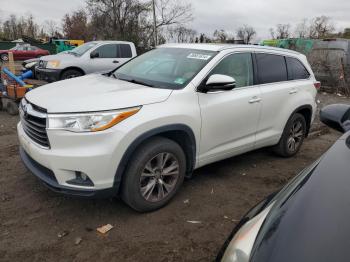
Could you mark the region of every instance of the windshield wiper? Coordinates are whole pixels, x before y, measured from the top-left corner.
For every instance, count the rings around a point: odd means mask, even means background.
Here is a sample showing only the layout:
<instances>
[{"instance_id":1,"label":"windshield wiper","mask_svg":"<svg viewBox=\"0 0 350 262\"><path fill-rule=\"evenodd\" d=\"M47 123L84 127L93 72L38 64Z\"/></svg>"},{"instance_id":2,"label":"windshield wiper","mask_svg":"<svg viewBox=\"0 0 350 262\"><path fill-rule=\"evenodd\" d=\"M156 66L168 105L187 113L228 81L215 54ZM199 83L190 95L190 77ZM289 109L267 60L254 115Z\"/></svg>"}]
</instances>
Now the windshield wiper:
<instances>
[{"instance_id":1,"label":"windshield wiper","mask_svg":"<svg viewBox=\"0 0 350 262\"><path fill-rule=\"evenodd\" d=\"M140 81L134 79L130 79L116 78L123 81L125 81L130 82L136 84L138 84L150 87L154 87L153 85Z\"/></svg>"}]
</instances>

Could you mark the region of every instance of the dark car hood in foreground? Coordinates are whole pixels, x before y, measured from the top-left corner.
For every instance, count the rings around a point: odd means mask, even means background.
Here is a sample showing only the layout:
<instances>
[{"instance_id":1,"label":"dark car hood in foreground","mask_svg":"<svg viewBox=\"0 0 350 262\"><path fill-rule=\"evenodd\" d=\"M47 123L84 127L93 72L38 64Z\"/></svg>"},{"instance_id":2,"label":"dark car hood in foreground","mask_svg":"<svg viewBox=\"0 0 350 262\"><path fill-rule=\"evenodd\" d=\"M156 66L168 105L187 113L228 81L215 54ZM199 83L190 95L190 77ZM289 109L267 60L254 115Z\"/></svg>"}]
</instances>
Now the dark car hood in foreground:
<instances>
[{"instance_id":1,"label":"dark car hood in foreground","mask_svg":"<svg viewBox=\"0 0 350 262\"><path fill-rule=\"evenodd\" d=\"M286 194L278 194L276 204L265 221L256 240L251 259L252 262L297 262L305 261L309 262L350 261L350 134L349 132L335 143L311 172L301 176L297 184Z\"/></svg>"}]
</instances>

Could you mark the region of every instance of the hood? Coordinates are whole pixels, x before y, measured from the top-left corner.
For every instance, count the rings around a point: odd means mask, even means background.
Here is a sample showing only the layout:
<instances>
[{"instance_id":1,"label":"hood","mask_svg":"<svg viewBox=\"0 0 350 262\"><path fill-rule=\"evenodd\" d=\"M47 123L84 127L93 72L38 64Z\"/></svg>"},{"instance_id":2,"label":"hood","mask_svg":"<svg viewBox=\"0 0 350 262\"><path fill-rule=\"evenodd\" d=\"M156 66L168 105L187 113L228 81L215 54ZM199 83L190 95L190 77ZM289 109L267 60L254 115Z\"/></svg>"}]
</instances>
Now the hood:
<instances>
[{"instance_id":1,"label":"hood","mask_svg":"<svg viewBox=\"0 0 350 262\"><path fill-rule=\"evenodd\" d=\"M285 194L279 196L275 206L272 210L261 229L255 245L256 249L250 261L289 262L301 261L316 262L330 261L345 262L349 261L349 239L350 225L349 221L350 213L350 172L350 132L348 132L332 146L330 150L323 156L318 164L305 174L301 175L300 180Z\"/></svg>"},{"instance_id":2,"label":"hood","mask_svg":"<svg viewBox=\"0 0 350 262\"><path fill-rule=\"evenodd\" d=\"M68 63L70 64L75 62L73 61L80 61L81 57L80 56L76 56L72 54L64 53L66 52L62 52L54 55L49 55L43 56L39 59L45 61L47 61L57 60L61 61L61 65L62 67L62 63Z\"/></svg>"},{"instance_id":3,"label":"hood","mask_svg":"<svg viewBox=\"0 0 350 262\"><path fill-rule=\"evenodd\" d=\"M131 107L161 102L166 100L170 95L173 90L165 89L153 88L116 79L99 74L92 74L86 76L70 79L49 84L39 87L31 91L26 94L26 99L30 102L38 106L46 109L48 113L65 113L88 112L100 111L118 109Z\"/></svg>"}]
</instances>

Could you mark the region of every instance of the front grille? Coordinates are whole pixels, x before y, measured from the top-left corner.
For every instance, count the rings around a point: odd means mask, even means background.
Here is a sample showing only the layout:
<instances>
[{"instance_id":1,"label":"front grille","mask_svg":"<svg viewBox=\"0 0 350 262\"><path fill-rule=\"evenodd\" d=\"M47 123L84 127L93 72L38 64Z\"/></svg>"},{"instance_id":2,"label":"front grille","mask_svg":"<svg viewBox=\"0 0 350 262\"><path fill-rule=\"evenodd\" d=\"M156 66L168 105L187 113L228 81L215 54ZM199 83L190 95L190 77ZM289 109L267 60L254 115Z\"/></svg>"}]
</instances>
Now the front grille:
<instances>
[{"instance_id":1,"label":"front grille","mask_svg":"<svg viewBox=\"0 0 350 262\"><path fill-rule=\"evenodd\" d=\"M41 68L45 69L47 65L47 61L41 60L40 59L38 66L40 68Z\"/></svg>"},{"instance_id":2,"label":"front grille","mask_svg":"<svg viewBox=\"0 0 350 262\"><path fill-rule=\"evenodd\" d=\"M50 146L47 134L46 127L47 115L44 109L41 108L27 102L23 99L20 105L20 117L23 129L27 136L33 140L36 143L45 148L49 148Z\"/></svg>"}]
</instances>

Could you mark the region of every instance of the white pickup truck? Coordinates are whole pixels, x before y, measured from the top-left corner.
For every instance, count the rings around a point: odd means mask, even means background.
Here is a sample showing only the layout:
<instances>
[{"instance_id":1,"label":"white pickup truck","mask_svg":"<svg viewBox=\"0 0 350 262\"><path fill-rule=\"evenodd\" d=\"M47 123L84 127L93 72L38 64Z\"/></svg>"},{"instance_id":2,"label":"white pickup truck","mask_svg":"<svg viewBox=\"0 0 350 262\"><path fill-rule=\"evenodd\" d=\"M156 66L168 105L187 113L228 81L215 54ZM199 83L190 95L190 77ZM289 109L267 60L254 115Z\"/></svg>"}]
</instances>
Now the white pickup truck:
<instances>
[{"instance_id":1,"label":"white pickup truck","mask_svg":"<svg viewBox=\"0 0 350 262\"><path fill-rule=\"evenodd\" d=\"M72 78L92 73L112 70L128 61L137 55L135 46L132 42L116 41L93 41L80 46L70 51L54 55L45 56L40 58L36 71L36 75L38 79L50 82Z\"/></svg>"}]
</instances>

